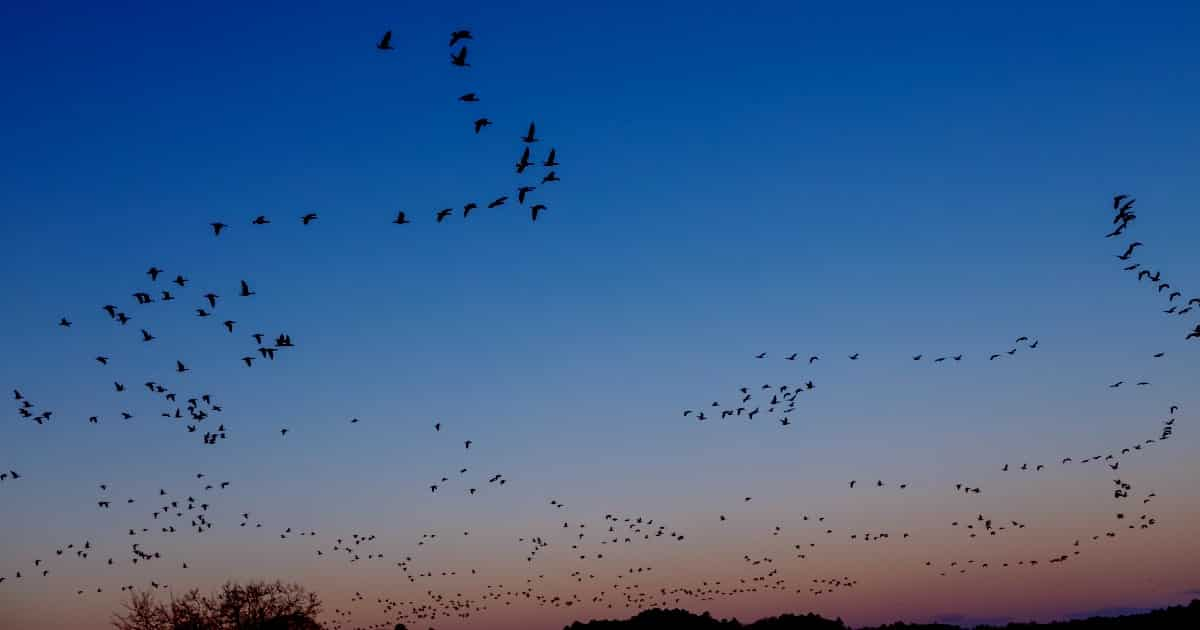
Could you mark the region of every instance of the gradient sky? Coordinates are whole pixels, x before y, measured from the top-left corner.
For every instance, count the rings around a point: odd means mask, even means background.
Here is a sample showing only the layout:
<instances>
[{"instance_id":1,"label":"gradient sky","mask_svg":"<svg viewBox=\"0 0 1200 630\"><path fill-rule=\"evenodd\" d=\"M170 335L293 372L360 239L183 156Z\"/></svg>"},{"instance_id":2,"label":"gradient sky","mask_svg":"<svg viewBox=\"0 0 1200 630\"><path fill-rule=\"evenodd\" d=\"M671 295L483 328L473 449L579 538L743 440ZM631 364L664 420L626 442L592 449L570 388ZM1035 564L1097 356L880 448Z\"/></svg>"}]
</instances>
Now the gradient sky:
<instances>
[{"instance_id":1,"label":"gradient sky","mask_svg":"<svg viewBox=\"0 0 1200 630\"><path fill-rule=\"evenodd\" d=\"M124 584L211 588L228 578L281 577L305 583L360 624L379 622L375 598L421 601L429 590L478 600L492 586L588 600L631 567L654 567L636 582L644 591L760 576L742 557L774 556L780 576L802 589L814 578L849 577L859 585L830 595L758 593L679 605L742 618L809 610L858 624L945 617L1045 619L1094 610L1179 603L1200 589L1198 446L1191 427L1200 344L1182 338L1197 320L1161 315L1165 300L1120 271L1108 200L1119 191L1138 197L1137 259L1199 297L1200 6L1141 2L1053 3L670 3L267 3L5 4L0 10L5 132L0 147L0 285L5 289L0 380L56 415L42 427L11 414L0 430L0 468L24 475L0 485L0 626L103 628ZM205 494L195 473L233 484L213 498L211 532L132 538L166 557L149 566L128 564L128 528L147 526L159 492ZM536 158L556 146L562 181L533 194L550 207L535 225L513 204L433 224L435 210L513 193L520 135L537 120ZM768 420L695 423L680 410L732 399L741 385L817 382L786 429ZM603 561L578 562L560 523L600 528L605 513L646 516L687 536L611 549ZM1000 466L1084 458L1157 436L1170 404L1182 405L1175 437L1121 462L1135 497L1113 501L1111 471L1090 464L1016 475ZM1092 545L1068 564L940 576L924 562L1042 560L1116 526L1113 512L1154 513L1159 525ZM148 380L216 398L230 439L206 447L138 384ZM555 628L580 617L629 615L633 609L490 604L487 614L435 627ZM155 287L143 273L152 264L194 280L173 305L136 306L129 294ZM374 534L390 561L352 564L313 552L353 533ZM240 365L254 331L291 334L298 347L272 364ZM949 525L981 514L1028 523L1026 529L979 541ZM465 25L475 32L467 71L447 64L447 34ZM1039 349L988 362L1021 334L1040 339ZM404 556L436 576L410 583L389 559ZM223 296L213 320L191 315L208 289ZM518 537L552 540L532 566ZM53 551L86 540L97 550L85 561ZM110 302L136 318L122 329L99 309ZM371 45L388 28L398 50L382 55ZM847 489L848 479L889 481L888 489ZM98 511L99 482L112 486L113 509ZM825 357L814 366L780 359L791 352ZM862 531L892 533L888 541L849 542ZM476 137L469 124L479 114L497 123ZM964 362L932 365L928 358L960 351ZM288 527L319 532L314 539L277 536ZM217 240L206 225L219 219L233 226ZM983 487L978 497L954 493L956 482ZM470 469L432 496L428 484ZM235 297L241 278L258 291L250 300ZM225 315L240 322L234 336L219 328ZM801 519L821 514L836 535ZM600 576L590 584L569 577L577 569ZM788 550L819 542L804 561ZM237 528L243 511L263 529ZM402 208L415 224L389 224ZM1154 385L1107 389L1116 380ZM455 102L473 90L483 103ZM142 345L141 326L160 338Z\"/></svg>"}]
</instances>

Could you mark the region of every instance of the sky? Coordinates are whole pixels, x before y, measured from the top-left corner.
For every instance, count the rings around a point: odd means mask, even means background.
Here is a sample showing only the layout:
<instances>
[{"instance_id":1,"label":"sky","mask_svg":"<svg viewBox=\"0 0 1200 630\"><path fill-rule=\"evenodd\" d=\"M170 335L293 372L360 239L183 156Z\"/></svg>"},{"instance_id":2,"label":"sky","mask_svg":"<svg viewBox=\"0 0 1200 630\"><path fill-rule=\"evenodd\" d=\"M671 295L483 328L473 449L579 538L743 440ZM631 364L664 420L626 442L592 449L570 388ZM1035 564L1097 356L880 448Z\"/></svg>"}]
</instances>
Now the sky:
<instances>
[{"instance_id":1,"label":"sky","mask_svg":"<svg viewBox=\"0 0 1200 630\"><path fill-rule=\"evenodd\" d=\"M436 618L436 628L558 628L574 620L636 613L615 590L762 586L764 556L788 589L682 599L674 605L742 619L806 610L860 624L892 621L1037 619L1186 602L1200 589L1198 443L1190 429L1200 342L1183 340L1199 318L1163 315L1168 302L1114 259L1133 238L1144 243L1131 261L1160 272L1186 298L1200 297L1199 216L1200 7L1183 3L682 3L125 3L11 3L0 7L5 132L0 148L0 283L6 296L0 328L0 381L54 416L41 426L9 410L0 430L0 467L22 475L0 483L0 626L105 628L127 585L212 589L226 579L288 578L319 592L345 628L394 621L374 601L429 602L431 592L489 607L468 619ZM771 415L699 422L681 412L736 405L740 388L814 382L784 428ZM149 533L160 490L211 502L206 532ZM189 434L145 380L188 395L208 393L220 408ZM607 514L656 521L679 535L599 548ZM537 121L536 161L555 147L560 181L541 185L545 167L514 174L528 122ZM1120 457L1120 472L1077 461L1158 437L1171 405L1180 406L1173 438ZM253 332L291 335L296 347L244 367ZM329 549L357 532L387 559L351 563ZM1128 237L1107 239L1117 192L1138 198ZM978 514L1027 526L972 539L963 526ZM449 33L471 28L469 69L449 65ZM504 196L507 204L434 223L435 211ZM582 562L561 523L596 533ZM486 596L525 589L571 607ZM853 579L855 586L812 596L812 579ZM179 299L138 306L131 293L166 289ZM163 558L132 565L131 541ZM209 290L220 296L211 318L195 316ZM1133 485L1129 500L1112 498L1115 475ZM199 435L224 424L228 438L206 446ZM134 318L122 327L100 309L108 303ZM514 192L524 182L538 187L523 208ZM1157 521L1147 530L1122 529L1145 513ZM55 550L88 542L88 559ZM1078 549L1080 556L1049 566L1044 558ZM529 563L530 537L551 543ZM495 122L476 135L470 123L481 115ZM395 51L373 48L389 28ZM548 206L534 224L528 203Z\"/></svg>"}]
</instances>

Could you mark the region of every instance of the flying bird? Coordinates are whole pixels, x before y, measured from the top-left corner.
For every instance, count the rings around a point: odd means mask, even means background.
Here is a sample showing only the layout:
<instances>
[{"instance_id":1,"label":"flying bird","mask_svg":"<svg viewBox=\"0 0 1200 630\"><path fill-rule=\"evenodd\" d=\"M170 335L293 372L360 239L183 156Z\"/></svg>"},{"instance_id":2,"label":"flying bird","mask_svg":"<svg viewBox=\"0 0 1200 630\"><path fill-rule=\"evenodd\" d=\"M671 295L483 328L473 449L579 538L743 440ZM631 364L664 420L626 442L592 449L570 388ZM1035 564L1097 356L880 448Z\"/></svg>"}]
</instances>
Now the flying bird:
<instances>
[{"instance_id":1,"label":"flying bird","mask_svg":"<svg viewBox=\"0 0 1200 630\"><path fill-rule=\"evenodd\" d=\"M396 219L393 220L393 223L400 225L411 223L406 217L406 213L403 211L399 211L397 215Z\"/></svg>"},{"instance_id":2,"label":"flying bird","mask_svg":"<svg viewBox=\"0 0 1200 630\"><path fill-rule=\"evenodd\" d=\"M543 204L536 204L530 207L531 213L531 220L536 222L538 216L540 212L546 209L546 206Z\"/></svg>"},{"instance_id":3,"label":"flying bird","mask_svg":"<svg viewBox=\"0 0 1200 630\"><path fill-rule=\"evenodd\" d=\"M384 51L390 50L394 50L394 48L391 44L392 31L389 30L385 32L380 40L376 45L377 49Z\"/></svg>"},{"instance_id":4,"label":"flying bird","mask_svg":"<svg viewBox=\"0 0 1200 630\"><path fill-rule=\"evenodd\" d=\"M451 36L449 47L452 47L462 40L469 39L473 39L471 32L466 29L454 31Z\"/></svg>"},{"instance_id":5,"label":"flying bird","mask_svg":"<svg viewBox=\"0 0 1200 630\"><path fill-rule=\"evenodd\" d=\"M546 159L543 163L543 166L548 167L555 167L561 164L556 161L556 149L552 147Z\"/></svg>"},{"instance_id":6,"label":"flying bird","mask_svg":"<svg viewBox=\"0 0 1200 630\"><path fill-rule=\"evenodd\" d=\"M209 224L212 228L215 236L219 236L222 230L228 227L227 224L220 222L214 222Z\"/></svg>"},{"instance_id":7,"label":"flying bird","mask_svg":"<svg viewBox=\"0 0 1200 630\"><path fill-rule=\"evenodd\" d=\"M520 159L516 164L516 171L518 174L522 173L528 167L532 165L530 161L530 150L528 146L524 150Z\"/></svg>"},{"instance_id":8,"label":"flying bird","mask_svg":"<svg viewBox=\"0 0 1200 630\"><path fill-rule=\"evenodd\" d=\"M460 67L468 67L471 65L466 62L468 48L464 46L455 54L451 55L451 64Z\"/></svg>"},{"instance_id":9,"label":"flying bird","mask_svg":"<svg viewBox=\"0 0 1200 630\"><path fill-rule=\"evenodd\" d=\"M302 223L304 225L309 225L310 223L318 218L318 215L315 213L307 213L301 217Z\"/></svg>"},{"instance_id":10,"label":"flying bird","mask_svg":"<svg viewBox=\"0 0 1200 630\"><path fill-rule=\"evenodd\" d=\"M1140 242L1135 242L1130 244L1123 254L1116 256L1122 260L1127 260L1131 257L1133 253L1135 248L1144 245Z\"/></svg>"},{"instance_id":11,"label":"flying bird","mask_svg":"<svg viewBox=\"0 0 1200 630\"><path fill-rule=\"evenodd\" d=\"M462 102L479 102L480 100L477 95L477 94L473 92L469 92L459 97L458 100Z\"/></svg>"},{"instance_id":12,"label":"flying bird","mask_svg":"<svg viewBox=\"0 0 1200 630\"><path fill-rule=\"evenodd\" d=\"M532 143L541 140L535 136L535 123L531 122L529 126L528 130L525 136L521 137L521 140L526 143Z\"/></svg>"},{"instance_id":13,"label":"flying bird","mask_svg":"<svg viewBox=\"0 0 1200 630\"><path fill-rule=\"evenodd\" d=\"M485 118L480 118L474 121L474 129L476 134L479 134L482 128L489 126L493 124L489 119Z\"/></svg>"},{"instance_id":14,"label":"flying bird","mask_svg":"<svg viewBox=\"0 0 1200 630\"><path fill-rule=\"evenodd\" d=\"M453 208L446 208L437 212L436 217L436 222L441 223L448 216L453 212Z\"/></svg>"}]
</instances>

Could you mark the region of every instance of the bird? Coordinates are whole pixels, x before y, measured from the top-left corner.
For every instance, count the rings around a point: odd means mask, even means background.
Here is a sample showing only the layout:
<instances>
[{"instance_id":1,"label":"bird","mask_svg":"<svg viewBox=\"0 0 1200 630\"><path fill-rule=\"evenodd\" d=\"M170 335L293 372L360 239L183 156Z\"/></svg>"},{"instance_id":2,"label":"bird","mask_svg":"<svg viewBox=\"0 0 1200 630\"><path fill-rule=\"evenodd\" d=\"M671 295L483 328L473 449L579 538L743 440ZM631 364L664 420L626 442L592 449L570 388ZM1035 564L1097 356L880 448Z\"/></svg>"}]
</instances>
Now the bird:
<instances>
[{"instance_id":1,"label":"bird","mask_svg":"<svg viewBox=\"0 0 1200 630\"><path fill-rule=\"evenodd\" d=\"M459 97L458 100L462 102L479 102L480 100L477 95L477 94L473 92L469 92Z\"/></svg>"},{"instance_id":2,"label":"bird","mask_svg":"<svg viewBox=\"0 0 1200 630\"><path fill-rule=\"evenodd\" d=\"M240 280L240 291L239 296L244 297L248 297L255 294L255 292L250 290L248 283L244 280Z\"/></svg>"},{"instance_id":3,"label":"bird","mask_svg":"<svg viewBox=\"0 0 1200 630\"><path fill-rule=\"evenodd\" d=\"M468 67L471 65L466 62L468 48L464 44L457 53L451 55L451 64L460 67Z\"/></svg>"},{"instance_id":4,"label":"bird","mask_svg":"<svg viewBox=\"0 0 1200 630\"><path fill-rule=\"evenodd\" d=\"M536 204L530 207L531 213L531 221L537 222L536 221L539 213L547 208L544 204Z\"/></svg>"},{"instance_id":5,"label":"bird","mask_svg":"<svg viewBox=\"0 0 1200 630\"><path fill-rule=\"evenodd\" d=\"M474 121L474 129L476 134L479 134L484 127L489 126L493 124L489 119L485 117L486 118L480 118Z\"/></svg>"},{"instance_id":6,"label":"bird","mask_svg":"<svg viewBox=\"0 0 1200 630\"><path fill-rule=\"evenodd\" d=\"M1200 338L1200 324L1198 324L1193 331L1186 336L1184 340L1190 340L1194 338Z\"/></svg>"},{"instance_id":7,"label":"bird","mask_svg":"<svg viewBox=\"0 0 1200 630\"><path fill-rule=\"evenodd\" d=\"M1117 388L1121 386L1124 382L1125 381L1119 381L1109 385L1109 388Z\"/></svg>"},{"instance_id":8,"label":"bird","mask_svg":"<svg viewBox=\"0 0 1200 630\"><path fill-rule=\"evenodd\" d=\"M434 428L435 426L435 431L440 432L441 426L442 426L441 423L435 423Z\"/></svg>"},{"instance_id":9,"label":"bird","mask_svg":"<svg viewBox=\"0 0 1200 630\"><path fill-rule=\"evenodd\" d=\"M152 281L156 281L159 274L162 273L162 270L154 266L151 266L146 273L150 276Z\"/></svg>"},{"instance_id":10,"label":"bird","mask_svg":"<svg viewBox=\"0 0 1200 630\"><path fill-rule=\"evenodd\" d=\"M860 356L859 353L855 353L847 357L851 360L858 360L859 356Z\"/></svg>"},{"instance_id":11,"label":"bird","mask_svg":"<svg viewBox=\"0 0 1200 630\"><path fill-rule=\"evenodd\" d=\"M201 297L205 298L209 303L211 308L215 308L216 301L219 296L210 292Z\"/></svg>"},{"instance_id":12,"label":"bird","mask_svg":"<svg viewBox=\"0 0 1200 630\"><path fill-rule=\"evenodd\" d=\"M477 208L477 204L473 202L470 202L463 206L463 215L464 219L468 217L471 211Z\"/></svg>"},{"instance_id":13,"label":"bird","mask_svg":"<svg viewBox=\"0 0 1200 630\"><path fill-rule=\"evenodd\" d=\"M286 436L286 434L288 431L288 429L287 428L283 428L279 431L281 432L281 436Z\"/></svg>"},{"instance_id":14,"label":"bird","mask_svg":"<svg viewBox=\"0 0 1200 630\"><path fill-rule=\"evenodd\" d=\"M449 47L452 47L460 41L466 39L473 39L471 32L464 29L455 31L451 35Z\"/></svg>"},{"instance_id":15,"label":"bird","mask_svg":"<svg viewBox=\"0 0 1200 630\"><path fill-rule=\"evenodd\" d=\"M221 222L214 222L209 224L212 228L215 236L219 236L222 230L228 227L227 225Z\"/></svg>"},{"instance_id":16,"label":"bird","mask_svg":"<svg viewBox=\"0 0 1200 630\"><path fill-rule=\"evenodd\" d=\"M73 323L66 318L67 317L62 317L59 323L57 324L61 327L70 327Z\"/></svg>"},{"instance_id":17,"label":"bird","mask_svg":"<svg viewBox=\"0 0 1200 630\"><path fill-rule=\"evenodd\" d=\"M1118 209L1121 203L1124 199L1128 198L1128 194L1118 194L1113 197L1113 208L1114 210Z\"/></svg>"},{"instance_id":18,"label":"bird","mask_svg":"<svg viewBox=\"0 0 1200 630\"><path fill-rule=\"evenodd\" d=\"M301 217L302 225L309 225L310 223L318 218L318 215L315 213L307 213Z\"/></svg>"},{"instance_id":19,"label":"bird","mask_svg":"<svg viewBox=\"0 0 1200 630\"><path fill-rule=\"evenodd\" d=\"M502 196L487 204L487 208L492 209L500 206L504 204L508 197L506 196Z\"/></svg>"},{"instance_id":20,"label":"bird","mask_svg":"<svg viewBox=\"0 0 1200 630\"><path fill-rule=\"evenodd\" d=\"M911 358L915 361L919 361L923 356L922 354L919 354L914 356Z\"/></svg>"},{"instance_id":21,"label":"bird","mask_svg":"<svg viewBox=\"0 0 1200 630\"><path fill-rule=\"evenodd\" d=\"M437 212L436 217L436 222L441 223L448 216L453 212L453 208L446 208Z\"/></svg>"},{"instance_id":22,"label":"bird","mask_svg":"<svg viewBox=\"0 0 1200 630\"><path fill-rule=\"evenodd\" d=\"M1181 292L1177 291L1173 291L1175 292L1170 293L1168 297L1168 301L1171 302L1178 297L1182 296Z\"/></svg>"},{"instance_id":23,"label":"bird","mask_svg":"<svg viewBox=\"0 0 1200 630\"><path fill-rule=\"evenodd\" d=\"M256 225L265 225L271 223L264 215L260 215L251 221L251 224Z\"/></svg>"},{"instance_id":24,"label":"bird","mask_svg":"<svg viewBox=\"0 0 1200 630\"><path fill-rule=\"evenodd\" d=\"M1165 356L1165 352L1160 352L1152 355L1154 359L1155 358L1160 358L1164 356Z\"/></svg>"},{"instance_id":25,"label":"bird","mask_svg":"<svg viewBox=\"0 0 1200 630\"><path fill-rule=\"evenodd\" d=\"M526 143L532 143L540 140L535 136L535 122L530 122L528 130L525 136L521 137L521 140Z\"/></svg>"},{"instance_id":26,"label":"bird","mask_svg":"<svg viewBox=\"0 0 1200 630\"><path fill-rule=\"evenodd\" d=\"M1135 248L1144 245L1139 241L1130 244L1123 254L1116 256L1122 260L1127 260L1131 257L1133 253Z\"/></svg>"},{"instance_id":27,"label":"bird","mask_svg":"<svg viewBox=\"0 0 1200 630\"><path fill-rule=\"evenodd\" d=\"M397 217L393 221L393 223L400 225L411 223L406 217L406 213L403 211L398 211Z\"/></svg>"},{"instance_id":28,"label":"bird","mask_svg":"<svg viewBox=\"0 0 1200 630\"><path fill-rule=\"evenodd\" d=\"M536 189L536 187L530 186L522 186L518 188L518 203L523 204L525 200L527 193L531 192Z\"/></svg>"},{"instance_id":29,"label":"bird","mask_svg":"<svg viewBox=\"0 0 1200 630\"><path fill-rule=\"evenodd\" d=\"M470 440L465 440L464 443L465 449L469 449L472 443L472 441Z\"/></svg>"},{"instance_id":30,"label":"bird","mask_svg":"<svg viewBox=\"0 0 1200 630\"><path fill-rule=\"evenodd\" d=\"M94 359L98 362L103 365L107 365L109 360L108 357L102 356L98 356Z\"/></svg>"},{"instance_id":31,"label":"bird","mask_svg":"<svg viewBox=\"0 0 1200 630\"><path fill-rule=\"evenodd\" d=\"M543 166L548 167L554 167L561 165L556 160L556 148L551 148L548 155L546 159L543 163Z\"/></svg>"},{"instance_id":32,"label":"bird","mask_svg":"<svg viewBox=\"0 0 1200 630\"><path fill-rule=\"evenodd\" d=\"M554 171L551 171L542 178L541 183L545 184L551 182L561 181Z\"/></svg>"},{"instance_id":33,"label":"bird","mask_svg":"<svg viewBox=\"0 0 1200 630\"><path fill-rule=\"evenodd\" d=\"M380 40L376 45L377 49L384 51L390 50L394 50L394 48L391 44L392 31L389 30L385 32Z\"/></svg>"},{"instance_id":34,"label":"bird","mask_svg":"<svg viewBox=\"0 0 1200 630\"><path fill-rule=\"evenodd\" d=\"M528 167L532 165L530 161L530 150L528 146L524 150L520 159L516 164L516 171L518 174L522 173Z\"/></svg>"},{"instance_id":35,"label":"bird","mask_svg":"<svg viewBox=\"0 0 1200 630\"><path fill-rule=\"evenodd\" d=\"M172 282L176 284L181 287L184 287L188 281L185 277L181 275L177 275L177 276Z\"/></svg>"},{"instance_id":36,"label":"bird","mask_svg":"<svg viewBox=\"0 0 1200 630\"><path fill-rule=\"evenodd\" d=\"M181 373L185 372L190 371L182 362L177 360L176 372Z\"/></svg>"}]
</instances>

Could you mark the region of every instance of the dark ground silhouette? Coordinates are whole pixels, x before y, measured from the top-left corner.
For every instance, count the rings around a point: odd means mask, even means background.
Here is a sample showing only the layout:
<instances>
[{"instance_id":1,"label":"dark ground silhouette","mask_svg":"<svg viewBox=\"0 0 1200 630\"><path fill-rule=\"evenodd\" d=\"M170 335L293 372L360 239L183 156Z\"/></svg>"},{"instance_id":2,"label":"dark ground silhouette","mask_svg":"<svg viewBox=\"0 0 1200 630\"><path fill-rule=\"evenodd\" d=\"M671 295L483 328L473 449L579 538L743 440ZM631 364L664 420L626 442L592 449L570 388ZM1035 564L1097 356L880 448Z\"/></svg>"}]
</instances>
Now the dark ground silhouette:
<instances>
[{"instance_id":1,"label":"dark ground silhouette","mask_svg":"<svg viewBox=\"0 0 1200 630\"><path fill-rule=\"evenodd\" d=\"M735 619L725 620L714 619L709 613L697 614L682 610L650 609L626 620L598 620L585 623L575 622L564 630L813 630L850 630L841 619L829 620L814 614L800 615L787 615L765 618L745 625ZM1003 625L986 625L974 626L978 630L993 628L1011 630L1046 628L1069 630L1120 629L1138 630L1166 628L1200 628L1200 600L1194 600L1187 605L1175 606L1143 613L1112 617L1102 617L1042 623L1026 622L1014 622ZM900 622L861 630L957 630L960 626L939 623L927 624L910 624Z\"/></svg>"}]
</instances>

